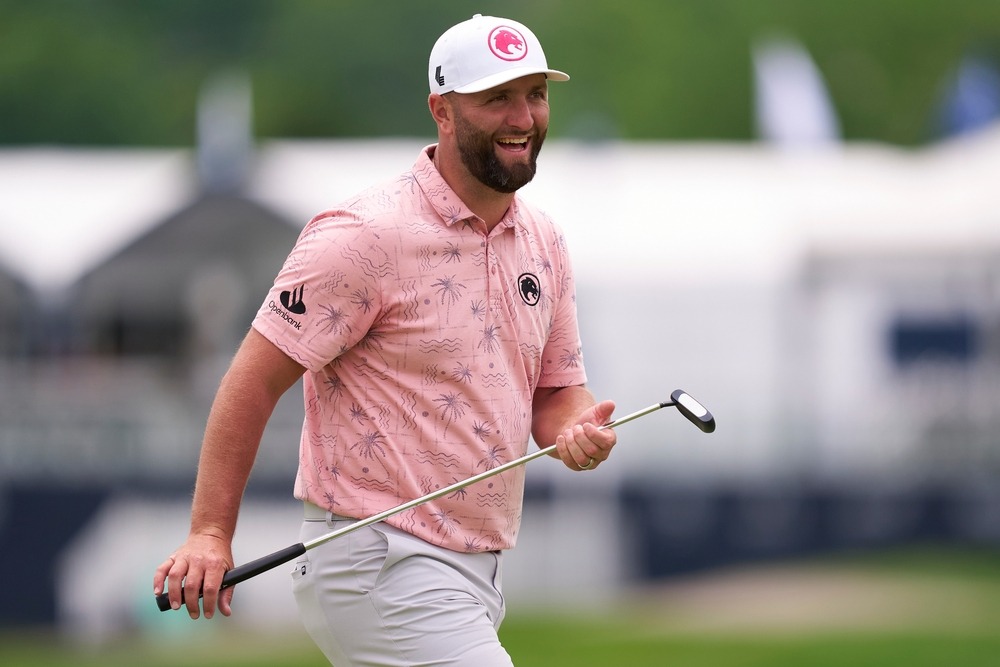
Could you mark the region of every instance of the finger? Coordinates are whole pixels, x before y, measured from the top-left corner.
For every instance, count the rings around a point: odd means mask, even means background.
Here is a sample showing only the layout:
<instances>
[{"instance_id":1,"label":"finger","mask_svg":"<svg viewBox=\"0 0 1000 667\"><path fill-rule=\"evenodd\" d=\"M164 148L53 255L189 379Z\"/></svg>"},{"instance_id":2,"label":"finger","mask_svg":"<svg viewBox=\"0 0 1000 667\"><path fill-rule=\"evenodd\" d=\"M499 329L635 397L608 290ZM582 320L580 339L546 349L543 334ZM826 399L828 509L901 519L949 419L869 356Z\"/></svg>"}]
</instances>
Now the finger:
<instances>
[{"instance_id":1,"label":"finger","mask_svg":"<svg viewBox=\"0 0 1000 667\"><path fill-rule=\"evenodd\" d=\"M579 465L570 449L571 440L567 437L571 432L567 431L557 437L555 443L559 459L563 462L565 466L575 471L579 470Z\"/></svg>"},{"instance_id":2,"label":"finger","mask_svg":"<svg viewBox=\"0 0 1000 667\"><path fill-rule=\"evenodd\" d=\"M226 571L232 567L232 563L215 553L204 558L204 572L202 586L202 607L206 619L212 618L216 611L220 609L221 594L225 592L221 588ZM231 599L231 591L227 596Z\"/></svg>"},{"instance_id":3,"label":"finger","mask_svg":"<svg viewBox=\"0 0 1000 667\"><path fill-rule=\"evenodd\" d=\"M208 584L206 578L206 583L203 583L201 605L204 612L205 620L210 619L214 616L217 605L220 592L219 587Z\"/></svg>"},{"instance_id":4,"label":"finger","mask_svg":"<svg viewBox=\"0 0 1000 667\"><path fill-rule=\"evenodd\" d=\"M160 595L163 591L167 575L175 560L174 556L170 556L167 560L160 564L155 571L153 582L154 595Z\"/></svg>"},{"instance_id":5,"label":"finger","mask_svg":"<svg viewBox=\"0 0 1000 667\"><path fill-rule=\"evenodd\" d=\"M222 591L221 588L221 582L226 569L214 563L206 570L202 586L202 607L206 619L211 619L214 615L216 610L219 606Z\"/></svg>"},{"instance_id":6,"label":"finger","mask_svg":"<svg viewBox=\"0 0 1000 667\"><path fill-rule=\"evenodd\" d=\"M184 587L185 591L184 602L189 614L192 619L198 619L200 615L200 594L202 589L204 576L204 570L200 557L195 557L188 565L187 573L184 579Z\"/></svg>"},{"instance_id":7,"label":"finger","mask_svg":"<svg viewBox=\"0 0 1000 667\"><path fill-rule=\"evenodd\" d=\"M611 422L611 417L616 407L614 401L610 400L604 400L594 406L593 411L594 409L595 422L601 425Z\"/></svg>"},{"instance_id":8,"label":"finger","mask_svg":"<svg viewBox=\"0 0 1000 667\"><path fill-rule=\"evenodd\" d=\"M617 441L617 434L612 429L599 428L587 423L584 427L584 436L587 441L598 449L601 453L600 458L606 459L608 454Z\"/></svg>"},{"instance_id":9,"label":"finger","mask_svg":"<svg viewBox=\"0 0 1000 667\"><path fill-rule=\"evenodd\" d=\"M599 449L587 438L585 427L581 425L577 425L568 431L568 444L567 449L574 464L573 469L580 470L589 470L594 468L599 459Z\"/></svg>"},{"instance_id":10,"label":"finger","mask_svg":"<svg viewBox=\"0 0 1000 667\"><path fill-rule=\"evenodd\" d=\"M578 425L570 428L556 438L556 446L559 457L568 468L575 471L579 471L592 468L593 464L587 465L592 457L578 440L578 436L583 433L582 427Z\"/></svg>"},{"instance_id":11,"label":"finger","mask_svg":"<svg viewBox=\"0 0 1000 667\"><path fill-rule=\"evenodd\" d=\"M231 605L233 596L234 596L235 587L229 587L222 591L219 597L218 609L224 616L229 617L232 613Z\"/></svg>"},{"instance_id":12,"label":"finger","mask_svg":"<svg viewBox=\"0 0 1000 667\"><path fill-rule=\"evenodd\" d=\"M187 562L183 557L177 557L169 569L166 581L169 601L172 609L175 610L179 609L182 603L181 598L182 591L188 569Z\"/></svg>"}]
</instances>

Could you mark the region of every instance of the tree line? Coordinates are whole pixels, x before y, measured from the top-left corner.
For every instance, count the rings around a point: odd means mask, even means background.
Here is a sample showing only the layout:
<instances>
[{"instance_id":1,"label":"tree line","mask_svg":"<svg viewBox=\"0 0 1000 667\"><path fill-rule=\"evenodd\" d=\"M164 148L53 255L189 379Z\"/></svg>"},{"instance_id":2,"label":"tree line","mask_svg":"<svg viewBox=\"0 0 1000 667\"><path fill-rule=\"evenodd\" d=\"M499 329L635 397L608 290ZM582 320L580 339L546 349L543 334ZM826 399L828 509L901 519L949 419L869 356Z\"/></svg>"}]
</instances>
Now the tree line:
<instances>
[{"instance_id":1,"label":"tree line","mask_svg":"<svg viewBox=\"0 0 1000 667\"><path fill-rule=\"evenodd\" d=\"M963 57L973 51L994 57L1000 49L1000 3L995 0L707 0L506 0L416 2L405 0L0 0L0 145L34 144L184 146L194 143L196 103L201 85L218 71L240 70L252 81L255 134L261 137L349 137L432 136L434 130L425 109L427 55L440 31L478 11L523 21L541 36L551 66L570 72L572 82L552 88L553 121L550 136L647 140L753 140L753 46L769 35L793 36L807 48L827 84L846 139L916 146L934 140L941 97Z\"/></svg>"}]
</instances>

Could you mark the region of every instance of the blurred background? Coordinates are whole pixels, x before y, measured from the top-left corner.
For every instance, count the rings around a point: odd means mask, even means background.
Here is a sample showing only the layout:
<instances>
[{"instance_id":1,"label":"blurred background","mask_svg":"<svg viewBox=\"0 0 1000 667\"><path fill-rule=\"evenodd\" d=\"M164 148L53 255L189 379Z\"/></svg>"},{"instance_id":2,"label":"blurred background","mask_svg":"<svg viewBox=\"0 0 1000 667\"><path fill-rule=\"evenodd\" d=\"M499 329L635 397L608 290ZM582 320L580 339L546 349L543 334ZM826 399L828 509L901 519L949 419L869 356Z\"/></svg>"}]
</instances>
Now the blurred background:
<instances>
[{"instance_id":1,"label":"blurred background","mask_svg":"<svg viewBox=\"0 0 1000 667\"><path fill-rule=\"evenodd\" d=\"M313 214L409 168L436 131L426 111L426 55L442 30L478 12L518 19L539 34L551 66L571 73L572 82L551 85L552 125L536 179L523 194L550 212L565 230L574 255L589 385L626 415L684 388L715 412L719 430L706 437L671 410L620 427L617 455L595 475L574 475L548 460L530 464L520 545L509 555L505 581L513 626L532 613L642 614L660 619L656 630L790 634L852 630L893 618L918 636L974 637L988 646L952 664L989 664L986 654L999 646L1000 514L1000 4L994 0L706 0L354 2L307 0L0 0L0 588L0 635L11 638L26 629L99 648L137 636L217 641L234 630L294 635L299 624L283 567L240 586L238 617L206 625L154 610L152 569L184 539L201 434L216 385L298 232ZM300 508L290 496L302 410L300 391L291 390L271 421L250 483L235 547L240 563L296 542Z\"/></svg>"}]
</instances>

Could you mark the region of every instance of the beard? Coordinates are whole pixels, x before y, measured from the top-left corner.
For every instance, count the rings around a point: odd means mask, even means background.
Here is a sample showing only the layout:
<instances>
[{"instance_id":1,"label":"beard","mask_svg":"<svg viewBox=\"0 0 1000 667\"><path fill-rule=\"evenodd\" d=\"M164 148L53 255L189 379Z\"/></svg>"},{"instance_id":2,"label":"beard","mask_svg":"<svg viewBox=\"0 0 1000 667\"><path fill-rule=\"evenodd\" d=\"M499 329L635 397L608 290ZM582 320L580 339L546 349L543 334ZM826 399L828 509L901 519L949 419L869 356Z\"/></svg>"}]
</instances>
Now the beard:
<instances>
[{"instance_id":1,"label":"beard","mask_svg":"<svg viewBox=\"0 0 1000 667\"><path fill-rule=\"evenodd\" d=\"M538 155L546 134L544 130L534 129L527 163L517 163L511 166L505 165L497 156L493 136L476 127L460 114L456 112L456 138L462 162L474 177L487 187L502 193L513 193L531 181L536 173Z\"/></svg>"}]
</instances>

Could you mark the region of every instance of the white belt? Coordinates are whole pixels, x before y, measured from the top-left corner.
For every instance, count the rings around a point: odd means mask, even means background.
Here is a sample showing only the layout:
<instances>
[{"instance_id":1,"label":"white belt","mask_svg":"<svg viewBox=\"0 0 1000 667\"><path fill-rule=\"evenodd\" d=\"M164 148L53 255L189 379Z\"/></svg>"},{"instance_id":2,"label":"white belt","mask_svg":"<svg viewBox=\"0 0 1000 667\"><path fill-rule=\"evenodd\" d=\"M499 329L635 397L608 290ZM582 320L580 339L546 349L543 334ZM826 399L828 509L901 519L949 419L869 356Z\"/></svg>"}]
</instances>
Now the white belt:
<instances>
[{"instance_id":1,"label":"white belt","mask_svg":"<svg viewBox=\"0 0 1000 667\"><path fill-rule=\"evenodd\" d=\"M307 521L320 521L355 520L348 517L337 515L308 501L304 501L304 519Z\"/></svg>"}]
</instances>

